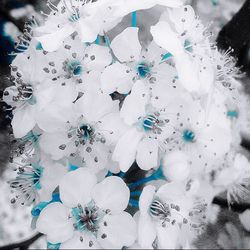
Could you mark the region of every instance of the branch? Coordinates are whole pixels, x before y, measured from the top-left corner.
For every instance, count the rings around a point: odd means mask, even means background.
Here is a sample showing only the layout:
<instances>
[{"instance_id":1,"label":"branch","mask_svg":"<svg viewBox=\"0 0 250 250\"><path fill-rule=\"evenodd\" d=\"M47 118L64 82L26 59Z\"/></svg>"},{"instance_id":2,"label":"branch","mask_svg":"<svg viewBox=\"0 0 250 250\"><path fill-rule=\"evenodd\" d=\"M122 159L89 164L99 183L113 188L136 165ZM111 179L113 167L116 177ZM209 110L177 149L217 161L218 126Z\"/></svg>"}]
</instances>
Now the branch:
<instances>
[{"instance_id":1,"label":"branch","mask_svg":"<svg viewBox=\"0 0 250 250\"><path fill-rule=\"evenodd\" d=\"M14 250L12 249L21 250L25 250L29 248L29 246L33 244L36 240L40 238L43 234L39 233L35 235L31 238L21 242L7 245L5 246L0 247L0 250Z\"/></svg>"}]
</instances>

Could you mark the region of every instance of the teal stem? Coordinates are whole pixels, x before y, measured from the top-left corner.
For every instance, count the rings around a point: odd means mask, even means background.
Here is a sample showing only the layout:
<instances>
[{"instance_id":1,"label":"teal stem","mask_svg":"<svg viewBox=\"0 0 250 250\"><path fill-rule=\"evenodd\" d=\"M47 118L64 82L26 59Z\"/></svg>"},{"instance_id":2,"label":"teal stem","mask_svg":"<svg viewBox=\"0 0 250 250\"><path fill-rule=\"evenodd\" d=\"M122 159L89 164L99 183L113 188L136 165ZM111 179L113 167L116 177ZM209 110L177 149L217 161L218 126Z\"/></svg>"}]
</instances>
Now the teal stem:
<instances>
[{"instance_id":1,"label":"teal stem","mask_svg":"<svg viewBox=\"0 0 250 250\"><path fill-rule=\"evenodd\" d=\"M100 43L100 36L98 35L95 41L95 44L99 45Z\"/></svg>"},{"instance_id":2,"label":"teal stem","mask_svg":"<svg viewBox=\"0 0 250 250\"><path fill-rule=\"evenodd\" d=\"M129 201L129 205L135 208L139 208L139 202L137 200L131 199Z\"/></svg>"},{"instance_id":3,"label":"teal stem","mask_svg":"<svg viewBox=\"0 0 250 250\"><path fill-rule=\"evenodd\" d=\"M121 171L118 175L119 177L124 178L126 174L127 173L125 173Z\"/></svg>"},{"instance_id":4,"label":"teal stem","mask_svg":"<svg viewBox=\"0 0 250 250\"><path fill-rule=\"evenodd\" d=\"M136 27L137 25L137 12L135 11L133 12L132 13L132 27Z\"/></svg>"},{"instance_id":5,"label":"teal stem","mask_svg":"<svg viewBox=\"0 0 250 250\"><path fill-rule=\"evenodd\" d=\"M139 180L136 182L130 184L127 186L131 189L133 189L139 186L143 186L142 185L152 181L155 180L166 180L166 177L164 175L161 167L159 167L152 175Z\"/></svg>"},{"instance_id":6,"label":"teal stem","mask_svg":"<svg viewBox=\"0 0 250 250\"><path fill-rule=\"evenodd\" d=\"M53 244L49 242L47 242L47 249L50 250L56 250L60 249L61 243Z\"/></svg>"},{"instance_id":7,"label":"teal stem","mask_svg":"<svg viewBox=\"0 0 250 250\"><path fill-rule=\"evenodd\" d=\"M130 196L140 196L142 192L140 191L134 191L130 193Z\"/></svg>"}]
</instances>

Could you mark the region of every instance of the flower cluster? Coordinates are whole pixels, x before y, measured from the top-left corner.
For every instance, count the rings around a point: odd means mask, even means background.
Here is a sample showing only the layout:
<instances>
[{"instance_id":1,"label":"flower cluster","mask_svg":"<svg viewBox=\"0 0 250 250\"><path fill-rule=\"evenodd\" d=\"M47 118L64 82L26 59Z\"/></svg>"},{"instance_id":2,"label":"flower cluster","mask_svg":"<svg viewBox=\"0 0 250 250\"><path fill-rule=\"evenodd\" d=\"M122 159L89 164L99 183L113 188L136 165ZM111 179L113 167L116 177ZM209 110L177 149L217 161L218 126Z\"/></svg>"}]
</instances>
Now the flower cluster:
<instances>
[{"instance_id":1,"label":"flower cluster","mask_svg":"<svg viewBox=\"0 0 250 250\"><path fill-rule=\"evenodd\" d=\"M213 197L226 190L229 204L249 197L250 164L241 147L241 134L249 131L249 117L246 105L249 101L237 79L238 73L228 53L221 54L209 40L210 35L190 6L178 0L97 0L61 0L57 6L48 0L48 6L51 10L42 26L35 26L28 30L11 65L11 79L13 86L7 88L3 94L4 101L13 107L12 129L18 145L13 155L11 164L17 172L17 177L9 183L16 193L12 201L32 206L33 227L47 236L48 248L59 249L116 248L180 248L191 247L193 239L202 232L210 218ZM144 16L150 12L154 16L153 20Z\"/></svg>"}]
</instances>

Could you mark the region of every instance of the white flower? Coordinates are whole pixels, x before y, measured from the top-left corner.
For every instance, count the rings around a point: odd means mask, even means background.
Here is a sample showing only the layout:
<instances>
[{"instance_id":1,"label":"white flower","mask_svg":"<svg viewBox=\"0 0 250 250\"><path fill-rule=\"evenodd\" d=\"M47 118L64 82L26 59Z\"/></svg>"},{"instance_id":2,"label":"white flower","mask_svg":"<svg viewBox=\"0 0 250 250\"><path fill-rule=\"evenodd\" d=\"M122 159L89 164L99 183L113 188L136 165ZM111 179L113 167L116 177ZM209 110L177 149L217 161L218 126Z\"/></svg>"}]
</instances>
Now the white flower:
<instances>
[{"instance_id":1,"label":"white flower","mask_svg":"<svg viewBox=\"0 0 250 250\"><path fill-rule=\"evenodd\" d=\"M122 94L128 94L132 88L133 84L138 80L142 80L146 83L152 84L156 82L164 82L168 77L167 66L162 62L163 56L167 53L153 42L151 42L146 48L142 48L138 38L138 34L139 28L132 27L128 27L111 41L110 47L116 58L116 62L105 69L101 76L101 82L102 90L106 93L110 94L116 91ZM128 44L128 38L130 42Z\"/></svg>"},{"instance_id":2,"label":"white flower","mask_svg":"<svg viewBox=\"0 0 250 250\"><path fill-rule=\"evenodd\" d=\"M64 1L60 1L59 5L56 6L50 2L48 2L50 9L51 7L52 12L49 16L44 26L38 28L37 30L41 35L37 34L37 38L42 44L43 48L47 51L54 51L61 45L62 41L76 31L78 33L82 42L94 42L99 34L102 34L110 29L120 22L123 17L131 12L142 9L147 9L159 4L169 7L178 7L183 3L179 0L164 0L166 1L158 0L149 0L141 2L118 0L114 1L110 0L88 1L89 2L73 0L68 2Z\"/></svg>"},{"instance_id":3,"label":"white flower","mask_svg":"<svg viewBox=\"0 0 250 250\"><path fill-rule=\"evenodd\" d=\"M42 129L46 131L54 130L60 128L64 122L66 122L70 114L65 112L69 111L72 107L73 101L77 98L77 93L73 87L68 85L63 85L61 81L55 82L48 79L43 83L36 85L32 82L24 82L21 78L15 81L15 86L12 86L5 89L3 96L3 100L7 103L12 106L14 116L11 123L15 137L20 138L24 136L34 128L36 124Z\"/></svg>"},{"instance_id":4,"label":"white flower","mask_svg":"<svg viewBox=\"0 0 250 250\"><path fill-rule=\"evenodd\" d=\"M155 248L162 249L175 249L181 246L181 240L186 237L181 237L182 231L184 226L191 223L189 220L189 212L191 211L192 205L191 199L186 198L184 186L179 183L167 183L159 188L157 193L154 186L147 186L144 188L139 201L140 215L138 225L138 244L144 249L151 249Z\"/></svg>"},{"instance_id":5,"label":"white flower","mask_svg":"<svg viewBox=\"0 0 250 250\"><path fill-rule=\"evenodd\" d=\"M148 87L146 87L143 81L138 80L133 87L130 95L126 97L120 112L121 116L127 125L129 125L129 129L121 137L116 145L113 155L113 160L118 161L120 165L120 169L125 172L128 170L135 160L141 169L147 170L159 166L159 156L161 152L161 147L164 140L166 138L173 132L171 122L165 109L157 109L152 106L150 102L150 95Z\"/></svg>"},{"instance_id":6,"label":"white flower","mask_svg":"<svg viewBox=\"0 0 250 250\"><path fill-rule=\"evenodd\" d=\"M160 46L168 51L173 57L180 81L187 90L191 92L206 93L210 91L215 79L215 71L212 62L210 58L211 50L207 41L207 39L203 34L203 26L198 21L191 6L186 6L169 11L169 17L173 24L174 28L166 21L159 21L156 25L151 27L151 32L156 43Z\"/></svg>"},{"instance_id":7,"label":"white flower","mask_svg":"<svg viewBox=\"0 0 250 250\"><path fill-rule=\"evenodd\" d=\"M85 79L89 73L94 70L100 74L106 65L107 66L112 62L112 58L108 47L94 44L88 45L80 41L79 36L73 35L63 41L61 46L59 47L57 51L45 53L44 58L45 61L46 59L46 63L43 67L43 71L52 79L56 79L61 77L74 80L77 83L85 83Z\"/></svg>"},{"instance_id":8,"label":"white flower","mask_svg":"<svg viewBox=\"0 0 250 250\"><path fill-rule=\"evenodd\" d=\"M17 173L16 178L10 181L9 180L10 186L14 191L16 195L14 201L16 200L20 203L24 205L29 205L35 202L38 203L42 201L47 201L51 200L52 193L58 185L62 177L67 173L67 168L64 164L50 160L46 155L43 155L41 160L37 162L22 162L23 157L22 154L19 158L14 158L12 165Z\"/></svg>"},{"instance_id":9,"label":"white flower","mask_svg":"<svg viewBox=\"0 0 250 250\"><path fill-rule=\"evenodd\" d=\"M236 202L245 201L249 200L250 194L249 190L250 176L250 164L247 158L243 155L238 153L236 154L231 153L225 158L223 166L221 163L215 174L215 178L213 182L215 187L219 187L222 191L227 190L227 199L229 204Z\"/></svg>"},{"instance_id":10,"label":"white flower","mask_svg":"<svg viewBox=\"0 0 250 250\"><path fill-rule=\"evenodd\" d=\"M226 117L223 118L223 114L218 106L211 105L209 112L205 112L198 100L194 101L190 98L185 98L178 103L178 100L168 106L169 110L175 118L170 116L170 120L176 119L173 135L166 139L164 143L166 153L171 152L174 150L179 150L187 154L189 159L189 162L192 166L192 173L202 173L203 170L210 165L217 159L224 156L229 151L231 144L231 135L230 124Z\"/></svg>"},{"instance_id":11,"label":"white flower","mask_svg":"<svg viewBox=\"0 0 250 250\"><path fill-rule=\"evenodd\" d=\"M59 186L61 203L56 202L49 205L43 209L37 221L37 230L47 235L47 240L51 243L62 243L61 248L73 248L78 249L93 248L95 249L100 247L107 249L114 248L119 249L125 246L129 246L133 244L136 238L136 225L131 215L124 211L128 205L129 195L129 190L123 181L118 177L109 177L97 184L97 178L85 169L81 168L67 174L63 177Z\"/></svg>"},{"instance_id":12,"label":"white flower","mask_svg":"<svg viewBox=\"0 0 250 250\"><path fill-rule=\"evenodd\" d=\"M52 158L56 160L64 157L75 156L79 155L86 166L94 170L99 171L109 164L111 165L109 159L112 151L109 150L114 146L126 127L125 126L119 116L119 107L118 102L112 101L111 97L98 91L89 89L81 98L76 101L73 108L74 112L70 111L73 117L65 126L66 129L61 131L56 131L52 133L44 133L41 135L40 144L42 150L53 157Z\"/></svg>"}]
</instances>

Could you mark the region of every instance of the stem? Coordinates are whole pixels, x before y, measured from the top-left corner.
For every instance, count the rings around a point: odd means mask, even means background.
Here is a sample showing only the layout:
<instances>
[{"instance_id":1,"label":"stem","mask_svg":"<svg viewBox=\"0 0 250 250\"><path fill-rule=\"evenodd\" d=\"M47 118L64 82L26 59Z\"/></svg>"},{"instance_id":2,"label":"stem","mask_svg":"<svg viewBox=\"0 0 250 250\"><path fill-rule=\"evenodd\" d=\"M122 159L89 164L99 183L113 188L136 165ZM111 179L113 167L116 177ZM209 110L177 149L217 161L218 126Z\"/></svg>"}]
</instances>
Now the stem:
<instances>
[{"instance_id":1,"label":"stem","mask_svg":"<svg viewBox=\"0 0 250 250\"><path fill-rule=\"evenodd\" d=\"M11 250L15 249L24 250L28 249L30 245L32 245L36 240L40 238L43 234L39 233L30 238L24 241L17 243L11 244L4 246L0 247L0 250Z\"/></svg>"}]
</instances>

